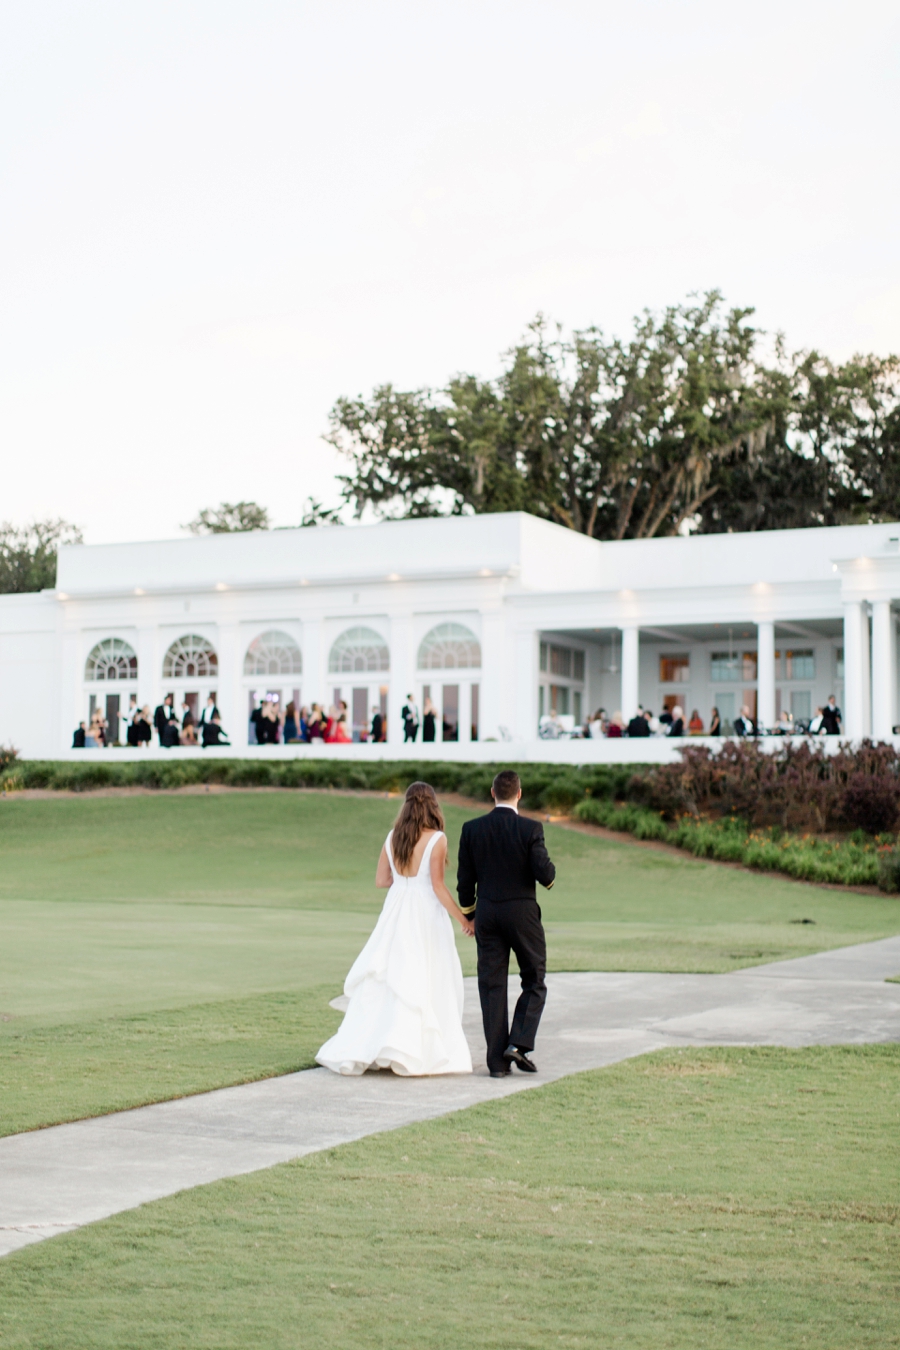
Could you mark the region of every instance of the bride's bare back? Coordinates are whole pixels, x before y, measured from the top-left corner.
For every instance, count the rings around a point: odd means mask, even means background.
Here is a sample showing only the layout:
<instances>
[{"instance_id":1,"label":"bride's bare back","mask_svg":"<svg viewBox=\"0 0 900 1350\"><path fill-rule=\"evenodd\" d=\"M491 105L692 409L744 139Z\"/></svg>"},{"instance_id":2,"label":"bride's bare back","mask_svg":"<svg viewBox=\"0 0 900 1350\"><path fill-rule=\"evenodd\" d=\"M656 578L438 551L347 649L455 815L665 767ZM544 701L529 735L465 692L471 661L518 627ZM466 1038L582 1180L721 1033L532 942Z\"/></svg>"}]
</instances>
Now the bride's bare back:
<instances>
[{"instance_id":1,"label":"bride's bare back","mask_svg":"<svg viewBox=\"0 0 900 1350\"><path fill-rule=\"evenodd\" d=\"M397 874L406 877L415 877L433 835L441 835L431 852L429 869L432 886L440 903L461 926L466 935L471 936L474 932L474 922L468 917L463 915L447 887L444 879L447 862L447 841L443 832L435 830L424 830L415 844L408 870L402 873L397 867ZM393 883L393 875L386 845L381 851L376 872L375 885L381 889L388 889Z\"/></svg>"}]
</instances>

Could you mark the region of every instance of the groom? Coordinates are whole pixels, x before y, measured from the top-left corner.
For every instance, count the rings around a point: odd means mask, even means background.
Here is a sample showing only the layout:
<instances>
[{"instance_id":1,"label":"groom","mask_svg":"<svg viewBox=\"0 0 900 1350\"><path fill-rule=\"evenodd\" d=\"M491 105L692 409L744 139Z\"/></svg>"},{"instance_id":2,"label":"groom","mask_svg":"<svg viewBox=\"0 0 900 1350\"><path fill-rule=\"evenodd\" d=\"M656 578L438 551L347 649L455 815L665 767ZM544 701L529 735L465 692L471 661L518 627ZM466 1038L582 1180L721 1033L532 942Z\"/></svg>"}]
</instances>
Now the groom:
<instances>
[{"instance_id":1,"label":"groom","mask_svg":"<svg viewBox=\"0 0 900 1350\"><path fill-rule=\"evenodd\" d=\"M537 1072L530 1057L546 998L546 944L534 882L548 889L554 884L555 868L545 846L542 824L518 815L521 786L517 773L507 769L496 776L491 789L495 807L489 814L464 823L460 839L458 867L459 905L465 915L475 914L475 934L478 951L478 979L487 1049L487 1065L492 1077L506 1077L514 1063L522 1072ZM514 950L520 971L522 989L509 1030L507 988L510 952Z\"/></svg>"}]
</instances>

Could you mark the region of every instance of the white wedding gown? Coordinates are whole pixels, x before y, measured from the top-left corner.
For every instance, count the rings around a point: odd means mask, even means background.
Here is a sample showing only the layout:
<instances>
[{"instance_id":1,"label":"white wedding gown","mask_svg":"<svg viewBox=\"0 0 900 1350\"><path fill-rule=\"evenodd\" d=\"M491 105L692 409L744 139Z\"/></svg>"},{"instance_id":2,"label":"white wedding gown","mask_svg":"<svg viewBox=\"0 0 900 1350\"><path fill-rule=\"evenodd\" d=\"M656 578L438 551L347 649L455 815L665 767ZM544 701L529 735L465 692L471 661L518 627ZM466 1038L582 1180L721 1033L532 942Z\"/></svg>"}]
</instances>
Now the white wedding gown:
<instances>
[{"instance_id":1,"label":"white wedding gown","mask_svg":"<svg viewBox=\"0 0 900 1350\"><path fill-rule=\"evenodd\" d=\"M394 878L375 929L348 974L343 989L350 1002L338 1032L318 1050L316 1062L342 1075L360 1075L370 1067L389 1068L401 1076L472 1073L471 1055L462 1029L463 979L450 916L438 899L431 883L430 858L440 832L435 832L426 847L416 874L408 878L397 873L392 852L392 830L385 845Z\"/></svg>"}]
</instances>

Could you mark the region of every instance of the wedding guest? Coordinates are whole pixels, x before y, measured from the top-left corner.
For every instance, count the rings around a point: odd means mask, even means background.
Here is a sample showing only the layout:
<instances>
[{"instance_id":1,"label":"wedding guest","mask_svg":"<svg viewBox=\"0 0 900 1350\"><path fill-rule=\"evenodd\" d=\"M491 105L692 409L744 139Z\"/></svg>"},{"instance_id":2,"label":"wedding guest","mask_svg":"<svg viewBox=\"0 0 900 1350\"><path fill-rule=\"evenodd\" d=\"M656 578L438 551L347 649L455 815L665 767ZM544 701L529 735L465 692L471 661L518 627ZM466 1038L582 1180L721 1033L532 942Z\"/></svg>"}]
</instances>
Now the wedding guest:
<instances>
[{"instance_id":1,"label":"wedding guest","mask_svg":"<svg viewBox=\"0 0 900 1350\"><path fill-rule=\"evenodd\" d=\"M817 735L824 734L823 725L824 712L822 706L817 706L814 715L809 724L808 730L810 735Z\"/></svg>"},{"instance_id":2,"label":"wedding guest","mask_svg":"<svg viewBox=\"0 0 900 1350\"><path fill-rule=\"evenodd\" d=\"M372 710L371 735L371 742L379 743L383 742L384 720L378 705L373 705ZM405 736L406 740L414 739L414 737Z\"/></svg>"},{"instance_id":3,"label":"wedding guest","mask_svg":"<svg viewBox=\"0 0 900 1350\"><path fill-rule=\"evenodd\" d=\"M434 742L436 734L436 709L430 697L426 697L423 706L423 719L422 723L423 733L423 742Z\"/></svg>"},{"instance_id":4,"label":"wedding guest","mask_svg":"<svg viewBox=\"0 0 900 1350\"><path fill-rule=\"evenodd\" d=\"M405 742L414 742L418 733L419 723L419 711L412 693L409 693L401 713L403 725Z\"/></svg>"},{"instance_id":5,"label":"wedding guest","mask_svg":"<svg viewBox=\"0 0 900 1350\"><path fill-rule=\"evenodd\" d=\"M219 745L230 746L231 743L222 729L220 717L217 710L211 720L202 722L202 740L203 748Z\"/></svg>"},{"instance_id":6,"label":"wedding guest","mask_svg":"<svg viewBox=\"0 0 900 1350\"><path fill-rule=\"evenodd\" d=\"M86 724L83 720L74 732L73 739L72 748L86 748Z\"/></svg>"},{"instance_id":7,"label":"wedding guest","mask_svg":"<svg viewBox=\"0 0 900 1350\"><path fill-rule=\"evenodd\" d=\"M149 746L152 739L152 720L151 711L149 705L144 705L137 719L137 740L139 745L144 746Z\"/></svg>"},{"instance_id":8,"label":"wedding guest","mask_svg":"<svg viewBox=\"0 0 900 1350\"><path fill-rule=\"evenodd\" d=\"M198 742L195 720L190 705L185 701L182 706L182 723L180 737L180 745L196 745Z\"/></svg>"},{"instance_id":9,"label":"wedding guest","mask_svg":"<svg viewBox=\"0 0 900 1350\"><path fill-rule=\"evenodd\" d=\"M789 710L783 709L773 729L773 734L784 735L793 735L795 730L793 720Z\"/></svg>"},{"instance_id":10,"label":"wedding guest","mask_svg":"<svg viewBox=\"0 0 900 1350\"><path fill-rule=\"evenodd\" d=\"M607 729L607 737L612 738L622 738L625 729L624 716L621 710L617 710L613 715Z\"/></svg>"},{"instance_id":11,"label":"wedding guest","mask_svg":"<svg viewBox=\"0 0 900 1350\"><path fill-rule=\"evenodd\" d=\"M339 711L336 705L330 705L327 711L323 733L323 738L326 743L334 743L337 738L336 734Z\"/></svg>"},{"instance_id":12,"label":"wedding guest","mask_svg":"<svg viewBox=\"0 0 900 1350\"><path fill-rule=\"evenodd\" d=\"M650 731L651 737L659 737L663 735L664 731L659 718L655 717L651 710L646 710L645 713Z\"/></svg>"},{"instance_id":13,"label":"wedding guest","mask_svg":"<svg viewBox=\"0 0 900 1350\"><path fill-rule=\"evenodd\" d=\"M308 743L310 739L309 727L310 709L305 705L300 708L298 729L299 739L304 743Z\"/></svg>"},{"instance_id":14,"label":"wedding guest","mask_svg":"<svg viewBox=\"0 0 900 1350\"><path fill-rule=\"evenodd\" d=\"M313 703L311 709L308 720L308 734L310 740L324 739L326 729L326 725L321 706L317 703Z\"/></svg>"},{"instance_id":15,"label":"wedding guest","mask_svg":"<svg viewBox=\"0 0 900 1350\"><path fill-rule=\"evenodd\" d=\"M717 737L723 734L722 729L719 711L717 707L713 707L711 711L711 717L708 735Z\"/></svg>"},{"instance_id":16,"label":"wedding guest","mask_svg":"<svg viewBox=\"0 0 900 1350\"><path fill-rule=\"evenodd\" d=\"M108 742L108 723L100 709L97 708L92 717L92 733L95 738L98 745L102 747L106 746Z\"/></svg>"},{"instance_id":17,"label":"wedding guest","mask_svg":"<svg viewBox=\"0 0 900 1350\"><path fill-rule=\"evenodd\" d=\"M169 748L178 743L178 730L174 707L174 695L170 693L165 696L162 704L157 707L154 713L153 721L159 740L160 747Z\"/></svg>"},{"instance_id":18,"label":"wedding guest","mask_svg":"<svg viewBox=\"0 0 900 1350\"><path fill-rule=\"evenodd\" d=\"M738 737L753 736L757 734L756 724L750 713L749 706L743 704L739 717L735 719L734 726L735 733Z\"/></svg>"},{"instance_id":19,"label":"wedding guest","mask_svg":"<svg viewBox=\"0 0 900 1350\"><path fill-rule=\"evenodd\" d=\"M692 713L688 725L688 729L691 735L702 735L704 731L704 724L698 710L695 709Z\"/></svg>"},{"instance_id":20,"label":"wedding guest","mask_svg":"<svg viewBox=\"0 0 900 1350\"><path fill-rule=\"evenodd\" d=\"M287 705L285 714L285 718L282 730L284 743L296 743L300 738L297 717L296 706L292 700Z\"/></svg>"},{"instance_id":21,"label":"wedding guest","mask_svg":"<svg viewBox=\"0 0 900 1350\"><path fill-rule=\"evenodd\" d=\"M126 725L126 744L131 747L136 747L138 744L136 727L135 723L140 714L140 711L137 704L137 696L133 693L130 698L128 711L124 718Z\"/></svg>"},{"instance_id":22,"label":"wedding guest","mask_svg":"<svg viewBox=\"0 0 900 1350\"><path fill-rule=\"evenodd\" d=\"M337 716L333 733L333 739L334 743L348 743L352 742L352 735L346 710L346 704L342 704Z\"/></svg>"},{"instance_id":23,"label":"wedding guest","mask_svg":"<svg viewBox=\"0 0 900 1350\"><path fill-rule=\"evenodd\" d=\"M626 735L630 737L649 737L650 733L649 721L645 712L641 708L629 723L626 729Z\"/></svg>"},{"instance_id":24,"label":"wedding guest","mask_svg":"<svg viewBox=\"0 0 900 1350\"><path fill-rule=\"evenodd\" d=\"M660 715L659 720L661 726L664 730L664 734L668 734L668 728L672 725L673 719L672 711L668 708L664 707Z\"/></svg>"},{"instance_id":25,"label":"wedding guest","mask_svg":"<svg viewBox=\"0 0 900 1350\"><path fill-rule=\"evenodd\" d=\"M220 714L216 705L214 697L211 693L208 698L200 719L201 730L207 723L211 723L214 717Z\"/></svg>"},{"instance_id":26,"label":"wedding guest","mask_svg":"<svg viewBox=\"0 0 900 1350\"><path fill-rule=\"evenodd\" d=\"M684 716L684 711L680 706L676 705L672 708L671 719L667 734L671 737L683 737L685 729Z\"/></svg>"},{"instance_id":27,"label":"wedding guest","mask_svg":"<svg viewBox=\"0 0 900 1350\"><path fill-rule=\"evenodd\" d=\"M823 710L823 717L822 726L826 735L840 735L841 731L842 716L840 708L837 706L835 696L831 694Z\"/></svg>"},{"instance_id":28,"label":"wedding guest","mask_svg":"<svg viewBox=\"0 0 900 1350\"><path fill-rule=\"evenodd\" d=\"M263 714L263 707L266 706L266 699L260 697L259 702L259 707L255 707L250 716L250 745L264 745L263 737L259 735L259 721Z\"/></svg>"},{"instance_id":29,"label":"wedding guest","mask_svg":"<svg viewBox=\"0 0 900 1350\"><path fill-rule=\"evenodd\" d=\"M259 744L278 744L280 724L276 707L271 700L264 700L259 720L257 724L257 739Z\"/></svg>"}]
</instances>

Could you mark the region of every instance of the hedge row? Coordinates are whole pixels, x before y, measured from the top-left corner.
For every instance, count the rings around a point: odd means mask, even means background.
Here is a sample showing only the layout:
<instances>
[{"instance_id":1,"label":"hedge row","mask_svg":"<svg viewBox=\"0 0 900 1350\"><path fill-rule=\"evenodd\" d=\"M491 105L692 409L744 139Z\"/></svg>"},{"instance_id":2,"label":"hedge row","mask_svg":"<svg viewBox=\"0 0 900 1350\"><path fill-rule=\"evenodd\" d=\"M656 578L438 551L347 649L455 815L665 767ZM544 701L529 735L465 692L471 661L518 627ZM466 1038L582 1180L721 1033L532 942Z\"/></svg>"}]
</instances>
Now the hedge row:
<instances>
[{"instance_id":1,"label":"hedge row","mask_svg":"<svg viewBox=\"0 0 900 1350\"><path fill-rule=\"evenodd\" d=\"M867 837L862 830L840 841L788 833L778 828L755 829L735 817L709 821L686 815L669 822L660 814L638 804L591 798L578 803L573 814L579 819L631 834L638 839L657 839L681 848L699 857L735 862L752 868L782 872L796 879L812 882L851 885L878 885L883 891L895 893L900 889L900 860L893 836Z\"/></svg>"},{"instance_id":2,"label":"hedge row","mask_svg":"<svg viewBox=\"0 0 900 1350\"><path fill-rule=\"evenodd\" d=\"M0 776L0 790L44 789L84 791L110 787L140 787L163 790L210 783L235 787L326 788L400 792L417 779L428 781L440 792L453 792L480 800L489 800L492 780L500 768L516 767L522 780L524 805L529 808L567 811L587 797L613 798L624 795L635 766L600 766L578 767L532 764L515 766L460 764L439 761L362 763L357 761L297 758L277 761L228 759L152 760L110 763L97 756L83 762L13 761Z\"/></svg>"}]
</instances>

